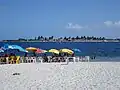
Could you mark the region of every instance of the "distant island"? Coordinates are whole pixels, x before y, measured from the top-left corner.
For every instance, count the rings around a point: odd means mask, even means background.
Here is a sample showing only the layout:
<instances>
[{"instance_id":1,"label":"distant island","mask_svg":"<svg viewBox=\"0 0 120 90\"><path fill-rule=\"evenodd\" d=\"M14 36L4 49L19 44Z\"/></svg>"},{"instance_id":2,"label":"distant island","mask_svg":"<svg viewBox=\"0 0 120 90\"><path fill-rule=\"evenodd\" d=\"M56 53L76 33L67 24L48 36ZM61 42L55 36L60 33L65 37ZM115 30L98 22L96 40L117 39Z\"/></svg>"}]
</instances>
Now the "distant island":
<instances>
[{"instance_id":1,"label":"distant island","mask_svg":"<svg viewBox=\"0 0 120 90\"><path fill-rule=\"evenodd\" d=\"M88 36L83 36L69 37L64 37L54 38L54 36L47 37L39 36L37 37L36 37L32 39L18 38L20 39L14 40L2 40L2 42L120 42L120 39L116 38L117 39L107 39L104 37L98 37L90 36L92 37Z\"/></svg>"}]
</instances>

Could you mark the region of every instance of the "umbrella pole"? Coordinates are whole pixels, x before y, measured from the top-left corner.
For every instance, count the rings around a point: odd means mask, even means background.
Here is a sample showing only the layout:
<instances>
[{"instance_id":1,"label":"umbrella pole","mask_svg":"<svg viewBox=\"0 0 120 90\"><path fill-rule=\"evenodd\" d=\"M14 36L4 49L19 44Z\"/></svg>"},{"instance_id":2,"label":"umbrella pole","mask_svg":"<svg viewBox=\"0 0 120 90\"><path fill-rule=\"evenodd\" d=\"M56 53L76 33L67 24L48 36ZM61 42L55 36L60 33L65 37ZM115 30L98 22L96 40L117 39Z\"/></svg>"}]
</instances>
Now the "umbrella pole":
<instances>
[{"instance_id":1,"label":"umbrella pole","mask_svg":"<svg viewBox=\"0 0 120 90\"><path fill-rule=\"evenodd\" d=\"M36 53L34 51L33 53L36 58Z\"/></svg>"},{"instance_id":2,"label":"umbrella pole","mask_svg":"<svg viewBox=\"0 0 120 90\"><path fill-rule=\"evenodd\" d=\"M26 51L24 56L27 57L27 53Z\"/></svg>"},{"instance_id":3,"label":"umbrella pole","mask_svg":"<svg viewBox=\"0 0 120 90\"><path fill-rule=\"evenodd\" d=\"M6 54L8 55L8 50L6 50Z\"/></svg>"}]
</instances>

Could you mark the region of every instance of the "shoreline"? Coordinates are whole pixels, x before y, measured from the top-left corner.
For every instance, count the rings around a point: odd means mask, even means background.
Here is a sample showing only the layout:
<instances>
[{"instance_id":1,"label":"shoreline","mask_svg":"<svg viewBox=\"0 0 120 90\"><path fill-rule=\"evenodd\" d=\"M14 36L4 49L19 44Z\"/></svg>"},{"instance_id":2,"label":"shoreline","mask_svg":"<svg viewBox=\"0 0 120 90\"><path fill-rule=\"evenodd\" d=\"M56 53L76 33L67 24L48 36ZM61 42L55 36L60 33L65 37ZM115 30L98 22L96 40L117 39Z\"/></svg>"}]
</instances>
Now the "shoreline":
<instances>
[{"instance_id":1,"label":"shoreline","mask_svg":"<svg viewBox=\"0 0 120 90\"><path fill-rule=\"evenodd\" d=\"M91 41L92 40L88 41L90 40L83 40L79 41L0 41L1 42L34 42L32 43L37 42L41 42L39 43L43 42L42 43L46 42L44 43L55 42L63 43L74 42L79 42L77 43L82 42L93 42L97 43L98 42L103 42L101 43L105 42L103 43L116 42L120 42L120 41L99 41L95 40Z\"/></svg>"}]
</instances>

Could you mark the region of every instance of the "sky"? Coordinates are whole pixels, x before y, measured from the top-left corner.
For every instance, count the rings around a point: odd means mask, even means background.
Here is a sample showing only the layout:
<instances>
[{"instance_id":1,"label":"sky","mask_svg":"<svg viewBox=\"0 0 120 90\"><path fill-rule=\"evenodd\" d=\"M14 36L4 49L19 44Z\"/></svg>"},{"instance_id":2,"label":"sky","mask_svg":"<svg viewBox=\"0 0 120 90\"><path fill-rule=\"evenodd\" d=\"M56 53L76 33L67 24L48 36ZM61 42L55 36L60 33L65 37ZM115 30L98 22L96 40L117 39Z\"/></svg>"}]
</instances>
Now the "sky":
<instances>
[{"instance_id":1,"label":"sky","mask_svg":"<svg viewBox=\"0 0 120 90\"><path fill-rule=\"evenodd\" d=\"M7 39L29 38L33 38L37 36L53 36L57 37L72 36L92 36L112 38L120 38L120 0L0 0L0 40Z\"/></svg>"}]
</instances>

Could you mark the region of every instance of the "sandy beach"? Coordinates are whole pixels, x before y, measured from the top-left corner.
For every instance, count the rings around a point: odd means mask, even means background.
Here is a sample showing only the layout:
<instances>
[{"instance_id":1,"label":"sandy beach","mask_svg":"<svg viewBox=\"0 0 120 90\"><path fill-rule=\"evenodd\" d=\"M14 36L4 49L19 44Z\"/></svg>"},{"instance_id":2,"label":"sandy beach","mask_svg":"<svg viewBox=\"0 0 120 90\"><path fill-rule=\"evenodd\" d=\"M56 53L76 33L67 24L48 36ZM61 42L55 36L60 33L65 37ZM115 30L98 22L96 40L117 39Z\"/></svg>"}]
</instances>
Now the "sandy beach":
<instances>
[{"instance_id":1,"label":"sandy beach","mask_svg":"<svg viewBox=\"0 0 120 90\"><path fill-rule=\"evenodd\" d=\"M28 64L8 65L0 65L0 90L120 90L120 62L80 62L78 63L70 63L67 65L63 65L55 63L51 64L42 64L38 63L32 64ZM20 75L13 75L13 73L20 73Z\"/></svg>"}]
</instances>

